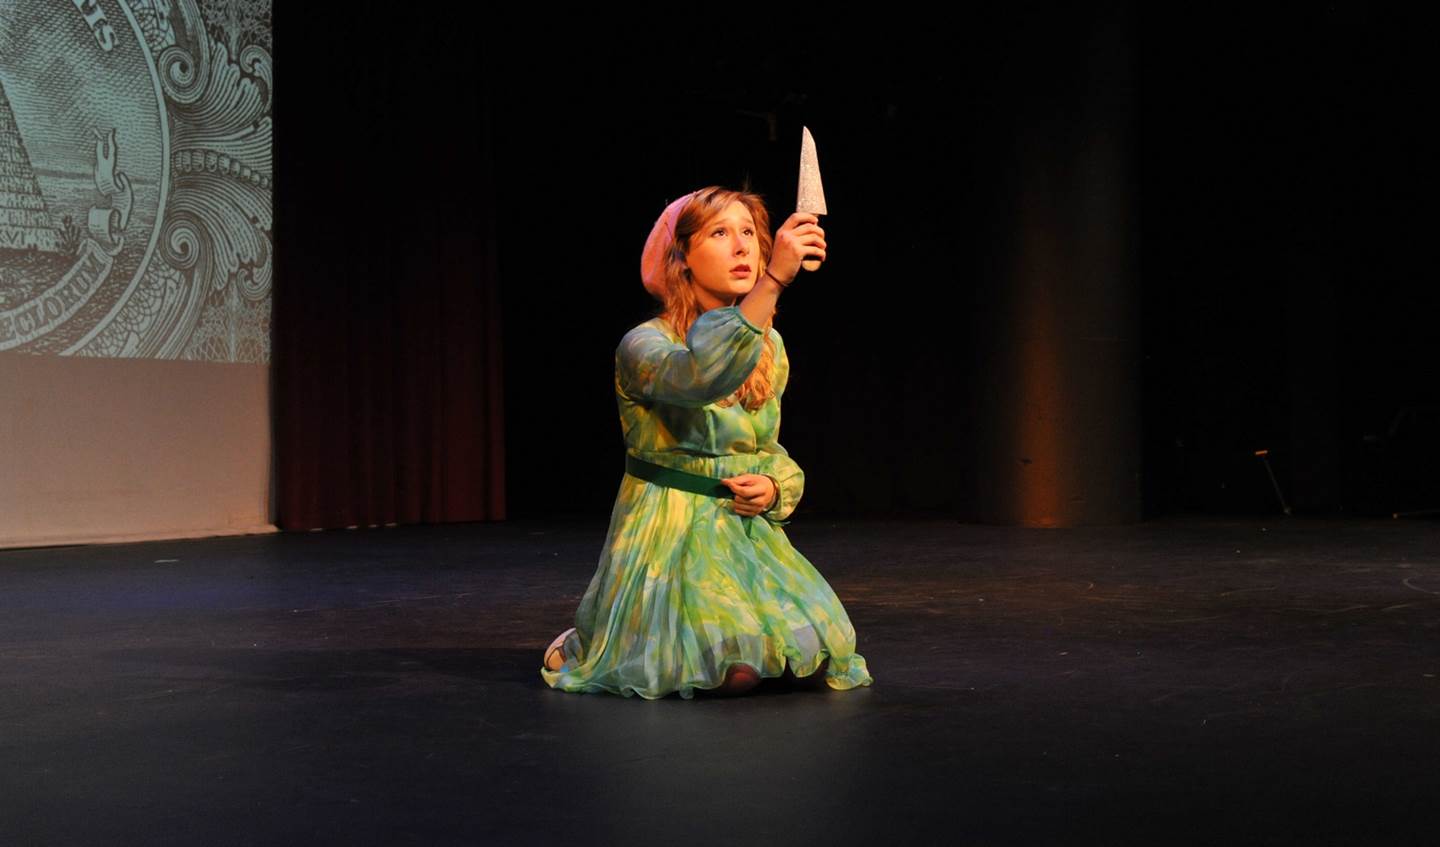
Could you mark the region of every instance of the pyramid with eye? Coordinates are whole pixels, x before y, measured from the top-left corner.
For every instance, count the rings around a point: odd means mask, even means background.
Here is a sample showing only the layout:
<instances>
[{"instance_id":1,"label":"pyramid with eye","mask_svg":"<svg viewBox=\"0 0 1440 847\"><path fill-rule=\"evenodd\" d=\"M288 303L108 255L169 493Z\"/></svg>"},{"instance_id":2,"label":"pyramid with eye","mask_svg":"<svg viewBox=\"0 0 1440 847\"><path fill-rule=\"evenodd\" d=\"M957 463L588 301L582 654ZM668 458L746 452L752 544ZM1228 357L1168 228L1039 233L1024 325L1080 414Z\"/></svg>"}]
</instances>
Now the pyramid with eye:
<instances>
[{"instance_id":1,"label":"pyramid with eye","mask_svg":"<svg viewBox=\"0 0 1440 847\"><path fill-rule=\"evenodd\" d=\"M0 250L33 250L47 252L61 252L60 237L52 222L45 200L39 189L4 86L0 82Z\"/></svg>"}]
</instances>

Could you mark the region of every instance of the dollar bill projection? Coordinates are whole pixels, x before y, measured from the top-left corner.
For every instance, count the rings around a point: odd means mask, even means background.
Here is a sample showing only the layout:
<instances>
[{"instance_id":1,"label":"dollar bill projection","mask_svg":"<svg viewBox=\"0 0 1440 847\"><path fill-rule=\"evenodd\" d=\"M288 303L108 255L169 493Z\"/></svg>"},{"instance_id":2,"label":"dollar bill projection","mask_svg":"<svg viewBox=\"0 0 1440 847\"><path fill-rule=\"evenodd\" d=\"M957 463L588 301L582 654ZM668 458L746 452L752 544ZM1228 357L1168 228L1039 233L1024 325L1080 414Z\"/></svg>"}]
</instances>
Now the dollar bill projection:
<instances>
[{"instance_id":1,"label":"dollar bill projection","mask_svg":"<svg viewBox=\"0 0 1440 847\"><path fill-rule=\"evenodd\" d=\"M269 362L272 261L272 84L270 0L0 0L0 353L261 363Z\"/></svg>"}]
</instances>

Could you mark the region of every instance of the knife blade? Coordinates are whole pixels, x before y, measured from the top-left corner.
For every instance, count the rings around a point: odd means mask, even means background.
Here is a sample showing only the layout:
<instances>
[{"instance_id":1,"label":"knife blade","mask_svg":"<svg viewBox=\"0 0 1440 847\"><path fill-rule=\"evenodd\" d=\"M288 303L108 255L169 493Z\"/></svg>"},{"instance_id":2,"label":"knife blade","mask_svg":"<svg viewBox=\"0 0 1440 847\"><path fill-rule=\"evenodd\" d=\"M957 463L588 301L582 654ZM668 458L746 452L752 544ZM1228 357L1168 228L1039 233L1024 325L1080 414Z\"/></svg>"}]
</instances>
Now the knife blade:
<instances>
[{"instance_id":1,"label":"knife blade","mask_svg":"<svg viewBox=\"0 0 1440 847\"><path fill-rule=\"evenodd\" d=\"M828 215L814 139L807 127L802 127L802 140L796 211L819 215ZM804 259L801 267L808 271L815 271L821 266L821 259Z\"/></svg>"}]
</instances>

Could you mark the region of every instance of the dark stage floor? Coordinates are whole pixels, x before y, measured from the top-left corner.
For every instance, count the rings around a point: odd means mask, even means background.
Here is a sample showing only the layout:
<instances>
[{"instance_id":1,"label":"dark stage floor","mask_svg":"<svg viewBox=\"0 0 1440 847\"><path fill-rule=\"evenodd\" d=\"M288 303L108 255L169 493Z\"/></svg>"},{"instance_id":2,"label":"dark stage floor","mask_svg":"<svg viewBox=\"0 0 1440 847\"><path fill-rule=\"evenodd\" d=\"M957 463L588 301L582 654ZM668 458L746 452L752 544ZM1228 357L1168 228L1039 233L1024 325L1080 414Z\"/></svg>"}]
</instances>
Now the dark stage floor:
<instances>
[{"instance_id":1,"label":"dark stage floor","mask_svg":"<svg viewBox=\"0 0 1440 847\"><path fill-rule=\"evenodd\" d=\"M912 522L833 522L812 518L789 526L790 539L826 574L850 612L877 684L850 693L766 690L743 699L645 700L552 692L538 678L539 650L568 622L597 557L604 523L449 526L1 552L0 563L0 844L399 844L920 843L924 844L1435 843L1440 774L1440 529L1434 523L1170 522L1127 528L1045 531Z\"/></svg>"}]
</instances>

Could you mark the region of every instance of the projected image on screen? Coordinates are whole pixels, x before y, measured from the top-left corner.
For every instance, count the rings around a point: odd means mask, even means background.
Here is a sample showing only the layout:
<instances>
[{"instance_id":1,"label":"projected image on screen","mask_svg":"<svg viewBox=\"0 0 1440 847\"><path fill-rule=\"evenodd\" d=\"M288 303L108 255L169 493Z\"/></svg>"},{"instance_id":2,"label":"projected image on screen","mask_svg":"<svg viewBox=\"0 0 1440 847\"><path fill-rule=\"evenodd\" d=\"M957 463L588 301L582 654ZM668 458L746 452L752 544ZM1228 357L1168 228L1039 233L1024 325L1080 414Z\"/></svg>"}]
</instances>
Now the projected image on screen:
<instances>
[{"instance_id":1,"label":"projected image on screen","mask_svg":"<svg viewBox=\"0 0 1440 847\"><path fill-rule=\"evenodd\" d=\"M272 249L270 1L261 0L0 0L0 351L36 354L268 362Z\"/></svg>"}]
</instances>

